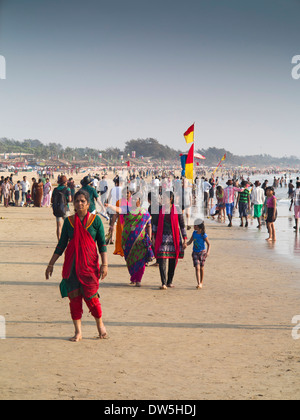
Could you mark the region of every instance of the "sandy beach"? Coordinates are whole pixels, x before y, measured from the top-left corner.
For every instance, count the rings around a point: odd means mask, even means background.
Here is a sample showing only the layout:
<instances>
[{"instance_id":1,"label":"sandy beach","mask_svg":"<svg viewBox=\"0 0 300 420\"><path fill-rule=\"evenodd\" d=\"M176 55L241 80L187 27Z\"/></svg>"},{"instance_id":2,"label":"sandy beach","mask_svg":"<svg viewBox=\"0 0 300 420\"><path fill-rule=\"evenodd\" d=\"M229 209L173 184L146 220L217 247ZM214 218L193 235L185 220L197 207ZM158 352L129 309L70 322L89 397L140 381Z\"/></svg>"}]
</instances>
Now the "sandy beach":
<instances>
[{"instance_id":1,"label":"sandy beach","mask_svg":"<svg viewBox=\"0 0 300 420\"><path fill-rule=\"evenodd\" d=\"M186 251L184 260L179 262L174 279L175 288L167 291L159 290L160 282L158 267L148 266L140 289L130 287L128 272L123 258L113 255L114 246L108 246L109 270L108 277L101 283L100 289L103 317L109 336L109 340L96 340L96 328L94 320L85 306L83 321L83 339L79 344L67 341L74 333L67 299L61 299L59 289L63 259L58 260L51 280L45 281L44 272L56 245L55 219L50 208L20 208L10 207L5 210L1 204L0 213L1 260L0 265L0 316L5 317L6 339L0 340L0 400L65 399L195 400L216 399L300 399L300 341L292 338L292 318L300 313L299 271L286 260L270 258L258 244L248 241L244 231L216 223L207 225L207 232L211 245L211 254L206 262L203 290L197 290L190 246ZM109 224L102 219L106 230Z\"/></svg>"}]
</instances>

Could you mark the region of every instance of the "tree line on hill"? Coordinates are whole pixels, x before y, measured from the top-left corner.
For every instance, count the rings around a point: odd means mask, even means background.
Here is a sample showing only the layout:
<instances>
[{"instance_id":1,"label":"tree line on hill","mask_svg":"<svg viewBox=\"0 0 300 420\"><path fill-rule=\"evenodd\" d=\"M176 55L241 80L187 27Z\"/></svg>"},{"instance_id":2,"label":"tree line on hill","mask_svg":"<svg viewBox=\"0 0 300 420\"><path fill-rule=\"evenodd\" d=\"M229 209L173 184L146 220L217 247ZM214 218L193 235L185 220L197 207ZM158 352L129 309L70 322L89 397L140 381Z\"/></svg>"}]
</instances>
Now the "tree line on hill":
<instances>
[{"instance_id":1,"label":"tree line on hill","mask_svg":"<svg viewBox=\"0 0 300 420\"><path fill-rule=\"evenodd\" d=\"M136 158L160 159L163 161L178 161L180 153L186 152L187 148L184 150L176 150L168 146L162 145L157 140L152 138L142 139L134 139L126 142L124 150L110 147L105 149L98 149L86 147L80 148L63 147L61 144L52 142L48 144L44 144L39 140L28 139L20 141L4 138L0 138L0 153L21 153L32 154L39 159L53 159L58 157L69 161L76 160L90 160L99 162L101 156L105 159L111 161L120 161L121 155L125 161L134 151ZM207 157L201 163L208 166L212 166L217 165L226 152L226 164L234 166L248 166L252 167L273 166L295 167L300 166L300 159L294 156L277 158L264 154L259 155L237 156L226 150L214 147L210 147L207 149L199 149L195 151Z\"/></svg>"}]
</instances>

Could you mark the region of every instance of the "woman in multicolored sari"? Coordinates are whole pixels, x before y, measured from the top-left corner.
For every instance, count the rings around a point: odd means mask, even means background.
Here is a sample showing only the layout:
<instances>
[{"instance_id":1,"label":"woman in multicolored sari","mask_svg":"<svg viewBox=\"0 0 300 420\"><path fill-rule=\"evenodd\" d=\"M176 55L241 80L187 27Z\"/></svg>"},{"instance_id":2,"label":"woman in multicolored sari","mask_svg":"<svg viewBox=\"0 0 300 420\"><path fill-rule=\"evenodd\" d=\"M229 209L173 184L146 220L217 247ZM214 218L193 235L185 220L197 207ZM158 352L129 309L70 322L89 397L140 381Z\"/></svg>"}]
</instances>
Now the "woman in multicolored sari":
<instances>
[{"instance_id":1,"label":"woman in multicolored sari","mask_svg":"<svg viewBox=\"0 0 300 420\"><path fill-rule=\"evenodd\" d=\"M119 214L117 213L112 216L111 222L111 226L113 226L117 220L116 232L115 249L113 254L116 255L120 255L118 256L124 257L124 252L122 246L122 234L125 222L124 223L124 218L123 214ZM122 198L116 202L116 207L122 207L127 206L127 203L131 208L131 192L128 188L124 188L122 192ZM112 227L111 230L112 232Z\"/></svg>"},{"instance_id":2,"label":"woman in multicolored sari","mask_svg":"<svg viewBox=\"0 0 300 420\"><path fill-rule=\"evenodd\" d=\"M65 257L62 275L63 279L60 285L60 289L62 297L69 297L71 314L75 328L75 335L70 340L76 342L82 340L81 321L83 311L82 306L83 298L91 313L95 318L100 340L107 337L106 331L102 318L102 309L100 304L98 291L99 287L99 279L103 280L107 275L107 249L105 245L105 236L103 224L99 216L88 213L90 203L89 193L81 189L74 195L74 201L75 215L69 217L65 219L60 239L52 257L46 270L46 280L52 275L54 265L58 258L65 252ZM99 264L99 258L96 243L101 256L102 264L100 268Z\"/></svg>"},{"instance_id":3,"label":"woman in multicolored sari","mask_svg":"<svg viewBox=\"0 0 300 420\"><path fill-rule=\"evenodd\" d=\"M142 278L145 272L146 264L154 258L151 241L152 230L151 225L151 217L148 211L141 207L140 199L133 196L132 199L132 206L131 208L127 202L126 206L119 207L108 204L106 206L123 216L124 224L122 234L122 246L130 277L130 284L140 287Z\"/></svg>"},{"instance_id":4,"label":"woman in multicolored sari","mask_svg":"<svg viewBox=\"0 0 300 420\"><path fill-rule=\"evenodd\" d=\"M52 186L50 181L48 177L47 179L43 189L43 195L42 206L50 207L51 201L52 190Z\"/></svg>"}]
</instances>

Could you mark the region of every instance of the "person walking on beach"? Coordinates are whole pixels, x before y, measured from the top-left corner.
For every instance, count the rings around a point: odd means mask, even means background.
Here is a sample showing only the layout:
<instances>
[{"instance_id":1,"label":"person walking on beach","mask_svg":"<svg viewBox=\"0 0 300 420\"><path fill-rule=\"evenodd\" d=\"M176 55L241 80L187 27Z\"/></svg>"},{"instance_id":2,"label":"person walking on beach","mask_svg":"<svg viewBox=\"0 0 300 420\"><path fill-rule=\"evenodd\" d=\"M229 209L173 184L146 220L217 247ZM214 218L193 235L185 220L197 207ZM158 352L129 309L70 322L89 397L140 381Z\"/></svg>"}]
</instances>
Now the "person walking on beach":
<instances>
[{"instance_id":1,"label":"person walking on beach","mask_svg":"<svg viewBox=\"0 0 300 420\"><path fill-rule=\"evenodd\" d=\"M236 209L238 206L239 210L239 215L241 220L240 227L244 226L243 222L243 218L245 218L245 227L248 227L248 211L250 212L251 207L250 198L250 193L248 189L247 187L246 189L247 183L248 182L244 181L243 181L241 185L241 186L245 188L243 192L239 192L236 205Z\"/></svg>"},{"instance_id":2,"label":"person walking on beach","mask_svg":"<svg viewBox=\"0 0 300 420\"><path fill-rule=\"evenodd\" d=\"M32 192L31 192L33 203L34 201L34 207L40 207L42 206L43 188L43 183L40 178L38 182L37 182L35 178L32 178L32 183L33 181L32 188Z\"/></svg>"},{"instance_id":3,"label":"person walking on beach","mask_svg":"<svg viewBox=\"0 0 300 420\"><path fill-rule=\"evenodd\" d=\"M52 276L54 264L65 251L65 257L62 274L63 279L60 285L60 289L62 298L68 297L70 301L70 309L71 315L75 329L75 334L69 341L77 342L82 339L81 319L83 313L82 304L84 300L91 313L95 319L100 339L107 338L107 333L102 318L102 310L98 294L99 284L99 279L103 280L107 275L108 270L107 249L105 245L105 237L104 228L100 216L89 214L90 197L87 191L81 189L74 195L74 204L75 214L65 219L62 231L61 237L47 268L45 274L47 280ZM97 250L97 245L101 258L102 263L99 267L99 258Z\"/></svg>"},{"instance_id":4,"label":"person walking on beach","mask_svg":"<svg viewBox=\"0 0 300 420\"><path fill-rule=\"evenodd\" d=\"M22 193L22 197L21 206L23 206L26 202L26 196L28 192L29 189L30 191L30 185L29 181L28 181L26 176L23 176L23 180L21 182Z\"/></svg>"},{"instance_id":5,"label":"person walking on beach","mask_svg":"<svg viewBox=\"0 0 300 420\"><path fill-rule=\"evenodd\" d=\"M14 185L14 194L15 202L15 206L19 206L20 190L21 188L20 181L16 181L18 182Z\"/></svg>"},{"instance_id":6,"label":"person walking on beach","mask_svg":"<svg viewBox=\"0 0 300 420\"><path fill-rule=\"evenodd\" d=\"M109 204L105 204L105 206L122 216L123 221L122 238L122 247L127 266L130 276L130 284L139 287L141 286L141 282L147 265L154 257L151 240L152 233L151 220L151 216L147 210L141 207L140 197L138 193L131 197L131 191L127 189L127 200L123 201L123 205L120 207ZM122 200L119 201L122 205Z\"/></svg>"},{"instance_id":7,"label":"person walking on beach","mask_svg":"<svg viewBox=\"0 0 300 420\"><path fill-rule=\"evenodd\" d=\"M4 181L1 186L3 198L4 198L4 206L7 208L9 206L10 188L9 178L7 176L4 180Z\"/></svg>"},{"instance_id":8,"label":"person walking on beach","mask_svg":"<svg viewBox=\"0 0 300 420\"><path fill-rule=\"evenodd\" d=\"M295 224L294 228L296 232L297 235L298 233L299 224L300 212L300 183L298 180L296 183L296 188L294 192L293 200L294 204L294 210Z\"/></svg>"},{"instance_id":9,"label":"person walking on beach","mask_svg":"<svg viewBox=\"0 0 300 420\"><path fill-rule=\"evenodd\" d=\"M52 195L51 200L53 211L54 216L56 217L56 221L57 229L56 228L57 239L60 240L61 233L63 224L64 223L64 219L68 217L69 213L69 207L68 203L72 201L70 189L67 186L67 176L63 175L59 177L59 185L54 190Z\"/></svg>"},{"instance_id":10,"label":"person walking on beach","mask_svg":"<svg viewBox=\"0 0 300 420\"><path fill-rule=\"evenodd\" d=\"M290 200L290 204L289 211L293 210L292 209L294 193L294 187L293 182L291 179L288 185L288 196L291 201Z\"/></svg>"},{"instance_id":11,"label":"person walking on beach","mask_svg":"<svg viewBox=\"0 0 300 420\"><path fill-rule=\"evenodd\" d=\"M107 175L103 175L101 181L100 180L97 187L97 191L99 191L102 204L104 205L105 201L106 202L108 194L108 190Z\"/></svg>"},{"instance_id":12,"label":"person walking on beach","mask_svg":"<svg viewBox=\"0 0 300 420\"><path fill-rule=\"evenodd\" d=\"M235 194L235 192L241 192L245 189L233 186L233 182L232 180L228 180L227 182L227 186L224 190L224 195L226 211L229 222L228 227L232 227L232 222L234 206Z\"/></svg>"},{"instance_id":13,"label":"person walking on beach","mask_svg":"<svg viewBox=\"0 0 300 420\"><path fill-rule=\"evenodd\" d=\"M205 180L203 182L202 189L203 187L204 201L204 208L206 209L208 208L209 198L210 191L213 187L212 186L208 181L206 177Z\"/></svg>"},{"instance_id":14,"label":"person walking on beach","mask_svg":"<svg viewBox=\"0 0 300 420\"><path fill-rule=\"evenodd\" d=\"M122 198L122 188L119 184L119 177L115 177L114 180L115 185L114 186L109 193L109 195L107 201L114 207L118 201ZM116 212L114 212L108 208L108 215L110 219L110 225L111 229L110 230L109 243L111 244L115 243L113 241L115 229L116 229L115 222L112 225L112 220L115 213Z\"/></svg>"},{"instance_id":15,"label":"person walking on beach","mask_svg":"<svg viewBox=\"0 0 300 420\"><path fill-rule=\"evenodd\" d=\"M196 219L194 222L194 231L192 236L190 240L188 241L187 246L193 243L193 251L192 256L196 274L197 284L196 288L201 290L203 286L204 272L204 266L206 259L209 255L210 251L210 243L206 234L205 229L204 221L200 219ZM207 244L207 249L205 248Z\"/></svg>"},{"instance_id":16,"label":"person walking on beach","mask_svg":"<svg viewBox=\"0 0 300 420\"><path fill-rule=\"evenodd\" d=\"M216 194L217 202L216 209L219 213L218 214L218 221L221 222L225 222L226 219L225 214L225 200L224 191L221 185L218 185L216 188Z\"/></svg>"},{"instance_id":17,"label":"person walking on beach","mask_svg":"<svg viewBox=\"0 0 300 420\"><path fill-rule=\"evenodd\" d=\"M276 236L274 223L275 223L277 216L277 200L274 194L274 188L272 187L267 187L266 191L267 201L267 219L266 221L269 234L269 236L266 240L270 242L272 241L275 242L276 240Z\"/></svg>"},{"instance_id":18,"label":"person walking on beach","mask_svg":"<svg viewBox=\"0 0 300 420\"><path fill-rule=\"evenodd\" d=\"M253 191L252 189L251 196L251 202L254 206L254 218L257 218L258 222L258 224L257 228L261 229L261 221L262 211L265 199L265 193L262 187L260 185L262 184L258 181L255 181Z\"/></svg>"},{"instance_id":19,"label":"person walking on beach","mask_svg":"<svg viewBox=\"0 0 300 420\"><path fill-rule=\"evenodd\" d=\"M116 228L115 246L114 255L118 255L124 258L124 252L122 246L122 234L125 222L124 219L124 215L120 211L114 213L111 219L110 224L109 230L112 234L112 232L116 222L117 223ZM110 209L115 208L125 208L128 206L130 209L132 206L132 194L128 187L123 189L122 194L122 199L117 201L116 206L108 205L104 204L105 207Z\"/></svg>"},{"instance_id":20,"label":"person walking on beach","mask_svg":"<svg viewBox=\"0 0 300 420\"><path fill-rule=\"evenodd\" d=\"M42 206L45 207L50 207L51 201L52 190L52 186L50 181L49 178L46 178L46 182L44 185L43 191L43 195Z\"/></svg>"},{"instance_id":21,"label":"person walking on beach","mask_svg":"<svg viewBox=\"0 0 300 420\"><path fill-rule=\"evenodd\" d=\"M90 197L90 203L89 212L92 214L96 214L96 208L95 201L99 200L98 199L98 194L95 188L92 186L94 179L88 175L89 176L85 176L80 182L82 186L82 189L87 191Z\"/></svg>"},{"instance_id":22,"label":"person walking on beach","mask_svg":"<svg viewBox=\"0 0 300 420\"><path fill-rule=\"evenodd\" d=\"M160 208L159 215L153 218L153 243L155 252L155 256L158 261L161 280L161 289L165 289L174 287L173 280L178 260L184 258L184 250L187 246L187 234L185 228L183 215L177 209L174 204L174 193L169 191L163 193L162 200L162 205ZM167 260L169 260L168 277L166 272ZM184 239L182 244L181 235Z\"/></svg>"}]
</instances>

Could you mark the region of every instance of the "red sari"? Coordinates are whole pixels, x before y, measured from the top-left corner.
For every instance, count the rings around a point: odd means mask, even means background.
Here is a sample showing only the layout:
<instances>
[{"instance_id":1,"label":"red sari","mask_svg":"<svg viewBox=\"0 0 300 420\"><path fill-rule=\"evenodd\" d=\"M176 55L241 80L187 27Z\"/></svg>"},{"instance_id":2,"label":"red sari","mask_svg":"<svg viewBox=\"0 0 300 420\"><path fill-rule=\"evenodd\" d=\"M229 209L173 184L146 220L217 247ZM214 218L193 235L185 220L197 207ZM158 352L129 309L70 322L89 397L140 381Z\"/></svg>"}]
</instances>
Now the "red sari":
<instances>
[{"instance_id":1,"label":"red sari","mask_svg":"<svg viewBox=\"0 0 300 420\"><path fill-rule=\"evenodd\" d=\"M74 223L74 236L70 241L65 252L65 258L62 275L67 285L69 280L72 276L72 284L73 291L81 289L85 298L90 299L96 296L99 288L100 271L99 260L96 243L86 228L90 215L88 212L82 224L77 214L75 214ZM74 265L75 263L75 269L77 282L72 275ZM70 287L66 287L70 290Z\"/></svg>"}]
</instances>

